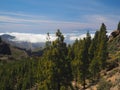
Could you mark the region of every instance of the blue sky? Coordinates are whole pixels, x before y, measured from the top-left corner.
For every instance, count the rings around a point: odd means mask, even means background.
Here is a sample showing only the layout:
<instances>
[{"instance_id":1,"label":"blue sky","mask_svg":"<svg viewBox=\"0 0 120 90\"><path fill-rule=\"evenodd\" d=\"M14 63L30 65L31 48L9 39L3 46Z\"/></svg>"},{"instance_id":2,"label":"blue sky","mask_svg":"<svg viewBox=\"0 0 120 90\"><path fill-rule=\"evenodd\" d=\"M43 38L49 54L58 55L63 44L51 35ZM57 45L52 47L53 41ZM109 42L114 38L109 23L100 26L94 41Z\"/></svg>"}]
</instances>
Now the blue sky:
<instances>
[{"instance_id":1,"label":"blue sky","mask_svg":"<svg viewBox=\"0 0 120 90\"><path fill-rule=\"evenodd\" d=\"M82 30L87 30L87 29L91 30L91 29L95 30L99 29L100 26L103 21L106 25L108 30L116 29L117 25L117 24L120 20L120 0L0 0L0 33L7 32L13 32L32 33L40 33L53 32L57 30L58 28L61 29L62 32L68 32Z\"/></svg>"}]
</instances>

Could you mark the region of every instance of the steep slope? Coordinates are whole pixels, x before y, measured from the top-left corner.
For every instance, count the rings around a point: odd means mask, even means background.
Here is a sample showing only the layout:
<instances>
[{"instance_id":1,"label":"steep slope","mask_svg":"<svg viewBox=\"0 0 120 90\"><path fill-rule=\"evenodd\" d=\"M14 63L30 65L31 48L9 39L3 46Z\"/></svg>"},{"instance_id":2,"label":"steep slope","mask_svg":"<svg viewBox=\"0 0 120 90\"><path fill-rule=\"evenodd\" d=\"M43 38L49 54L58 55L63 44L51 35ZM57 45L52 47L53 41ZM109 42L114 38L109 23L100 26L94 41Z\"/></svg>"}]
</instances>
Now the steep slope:
<instances>
[{"instance_id":1,"label":"steep slope","mask_svg":"<svg viewBox=\"0 0 120 90\"><path fill-rule=\"evenodd\" d=\"M114 31L113 31L110 36L108 43L108 47L109 53L113 53L118 52L120 51L120 31L118 30Z\"/></svg>"},{"instance_id":2,"label":"steep slope","mask_svg":"<svg viewBox=\"0 0 120 90\"><path fill-rule=\"evenodd\" d=\"M28 56L25 50L23 49L24 50L11 46L10 45L11 52L13 57L17 59L23 58L27 58Z\"/></svg>"},{"instance_id":3,"label":"steep slope","mask_svg":"<svg viewBox=\"0 0 120 90\"><path fill-rule=\"evenodd\" d=\"M112 83L112 86L110 90L120 90L120 30L115 30L117 31L114 31L111 33L112 39L109 41L108 42L109 58L108 62L111 66L111 70L107 72L106 78L107 80L108 81Z\"/></svg>"},{"instance_id":4,"label":"steep slope","mask_svg":"<svg viewBox=\"0 0 120 90\"><path fill-rule=\"evenodd\" d=\"M107 65L106 69L101 71L100 73L100 77L101 77L99 81L87 88L87 90L120 90L120 31L118 30L116 30L112 32L109 38L108 43L108 52L109 52L108 56L109 56L107 60Z\"/></svg>"}]
</instances>

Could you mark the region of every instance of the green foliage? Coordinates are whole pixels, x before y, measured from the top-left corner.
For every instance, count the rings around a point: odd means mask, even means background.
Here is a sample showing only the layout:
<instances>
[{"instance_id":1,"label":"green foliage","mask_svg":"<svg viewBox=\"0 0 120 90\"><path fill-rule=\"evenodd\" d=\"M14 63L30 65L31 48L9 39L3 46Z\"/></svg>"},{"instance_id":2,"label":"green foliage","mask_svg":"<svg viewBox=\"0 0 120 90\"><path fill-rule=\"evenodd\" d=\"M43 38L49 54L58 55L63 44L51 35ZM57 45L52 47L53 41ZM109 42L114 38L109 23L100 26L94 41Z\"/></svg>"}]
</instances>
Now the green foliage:
<instances>
[{"instance_id":1,"label":"green foliage","mask_svg":"<svg viewBox=\"0 0 120 90\"><path fill-rule=\"evenodd\" d=\"M100 30L100 38L99 36L100 40L99 43L100 41L100 43L98 56L100 60L102 70L104 67L105 69L106 61L108 56L106 55L108 55L107 48L107 38L106 34L107 30L106 32L106 26L103 24L105 23L103 23Z\"/></svg>"},{"instance_id":2,"label":"green foliage","mask_svg":"<svg viewBox=\"0 0 120 90\"><path fill-rule=\"evenodd\" d=\"M113 54L117 53L115 52L120 50L120 43L119 45L120 41L120 35L116 37L112 40L113 41L108 42L108 47L109 53Z\"/></svg>"},{"instance_id":3,"label":"green foliage","mask_svg":"<svg viewBox=\"0 0 120 90\"><path fill-rule=\"evenodd\" d=\"M87 37L82 40L76 40L74 44L73 44L71 48L70 46L69 54L73 57L69 57L72 59L71 63L72 67L72 71L74 78L74 79L76 82L80 82L83 86L84 89L86 84L86 80L92 79L93 80L94 80L98 79L99 75L99 73L102 69L106 67L107 52L107 40L106 31L106 27L103 22L100 28L100 30L96 32L94 37L92 40L89 34L89 31L86 35L86 36ZM70 51L71 50L73 50L73 53L71 52Z\"/></svg>"},{"instance_id":4,"label":"green foliage","mask_svg":"<svg viewBox=\"0 0 120 90\"><path fill-rule=\"evenodd\" d=\"M36 75L35 77L36 73L34 72L38 72L36 70L37 61L35 60L21 60L23 61L18 61L10 63L7 63L0 66L0 78L1 76L0 83L0 90L9 90L7 89L12 90L14 89L19 90L23 90L31 88L35 83L36 81Z\"/></svg>"},{"instance_id":5,"label":"green foliage","mask_svg":"<svg viewBox=\"0 0 120 90\"><path fill-rule=\"evenodd\" d=\"M69 86L72 79L72 74L71 73L73 72L71 70L70 60L68 59L67 55L68 55L68 49L67 49L66 43L64 42L64 36L62 34L59 29L59 30L56 32L56 37L58 38L56 40L52 42L51 46L49 46L49 49L45 51L44 55L43 55L43 58L42 58L43 60L39 63L40 65L38 66L38 68L41 68L38 70L39 71L39 78L41 78L42 80L39 80L39 83L41 83L39 86L40 86L40 88L43 87L42 89L44 88L47 88L47 90L52 90L53 89L53 90L60 90L60 89L62 86L68 87ZM43 70L44 69L44 71L39 71L39 70ZM40 73L44 73L44 75ZM42 67L43 69L41 69ZM40 75L42 75L41 77ZM43 63L41 64L41 63ZM43 81L41 82L41 81ZM68 74L69 73L69 74ZM44 84L43 84L44 83ZM41 86L42 85L42 86Z\"/></svg>"},{"instance_id":6,"label":"green foliage","mask_svg":"<svg viewBox=\"0 0 120 90\"><path fill-rule=\"evenodd\" d=\"M120 30L120 21L118 24L117 30Z\"/></svg>"},{"instance_id":7,"label":"green foliage","mask_svg":"<svg viewBox=\"0 0 120 90\"><path fill-rule=\"evenodd\" d=\"M47 38L46 36L47 42L46 40L45 48L47 49L51 46L50 35L51 34L47 33Z\"/></svg>"},{"instance_id":8,"label":"green foliage","mask_svg":"<svg viewBox=\"0 0 120 90\"><path fill-rule=\"evenodd\" d=\"M99 75L99 72L106 67L106 61L108 56L107 47L107 40L106 31L106 27L103 22L100 28L100 30L95 33L95 36L92 41L91 45L89 49L89 54L90 56L89 60L90 58L90 65L89 70L91 74L91 79L92 77L94 81Z\"/></svg>"},{"instance_id":9,"label":"green foliage","mask_svg":"<svg viewBox=\"0 0 120 90\"><path fill-rule=\"evenodd\" d=\"M75 57L73 61L71 62L72 64L73 75L75 79L76 82L79 81L82 83L84 89L86 84L86 79L88 78L89 74L89 68L88 70L89 66L89 55L88 51L91 43L91 38L89 34L89 31L86 35L86 36L87 37L82 40L78 40L80 41L76 40L76 41L73 45L74 50L73 48L74 51L75 49L74 53L75 51Z\"/></svg>"},{"instance_id":10,"label":"green foliage","mask_svg":"<svg viewBox=\"0 0 120 90\"><path fill-rule=\"evenodd\" d=\"M107 56L107 44L106 27L103 23L100 29L100 30L96 32L94 37L92 40L88 31L85 38L81 40L77 40L71 45L66 46L68 45L64 42L64 36L59 29L57 30L56 35L57 39L55 41L51 42L49 33L47 33L47 40L43 55L41 57L33 59L28 59L16 62L8 63L7 64L1 63L0 66L0 78L1 76L0 83L0 90L14 90L12 89L20 90L24 90L29 89L36 86L37 89L42 90L67 90L72 89L71 81L74 79L78 84L80 82L83 86L84 90L87 83L86 81L92 78L94 80L99 76L99 72L104 68L105 68Z\"/></svg>"},{"instance_id":11,"label":"green foliage","mask_svg":"<svg viewBox=\"0 0 120 90\"><path fill-rule=\"evenodd\" d=\"M97 80L97 77L99 77L100 67L99 68L100 65L97 59L96 57L96 59L94 58L91 62L89 68L90 74L91 72L91 78L93 81Z\"/></svg>"},{"instance_id":12,"label":"green foliage","mask_svg":"<svg viewBox=\"0 0 120 90\"><path fill-rule=\"evenodd\" d=\"M37 81L39 90L51 90L55 88L56 87L54 82L53 81L54 77L53 79L54 75L53 76L54 72L53 71L54 67L54 63L51 61L47 59L43 58L40 60L39 61L37 72L38 72L37 75L38 80Z\"/></svg>"},{"instance_id":13,"label":"green foliage","mask_svg":"<svg viewBox=\"0 0 120 90\"><path fill-rule=\"evenodd\" d=\"M1 36L0 38L0 44L2 41Z\"/></svg>"}]
</instances>

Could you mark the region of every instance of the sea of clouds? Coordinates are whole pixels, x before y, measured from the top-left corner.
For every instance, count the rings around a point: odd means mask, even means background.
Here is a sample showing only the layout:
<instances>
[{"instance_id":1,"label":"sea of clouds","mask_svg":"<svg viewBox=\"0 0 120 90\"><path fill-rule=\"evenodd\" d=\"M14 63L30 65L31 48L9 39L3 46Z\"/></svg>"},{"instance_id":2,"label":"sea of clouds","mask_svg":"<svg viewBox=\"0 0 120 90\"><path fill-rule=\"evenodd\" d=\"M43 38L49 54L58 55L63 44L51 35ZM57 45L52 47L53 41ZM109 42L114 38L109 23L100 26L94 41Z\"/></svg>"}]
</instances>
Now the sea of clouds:
<instances>
[{"instance_id":1,"label":"sea of clouds","mask_svg":"<svg viewBox=\"0 0 120 90\"><path fill-rule=\"evenodd\" d=\"M7 34L15 37L15 38L11 40L13 41L28 42L33 43L45 43L47 40L47 34L39 34L27 33L23 33L14 32L10 33L0 33L0 35ZM77 39L82 39L87 36L86 35L86 34L71 33L67 33L63 34L65 38L65 41L68 43L75 41ZM56 37L55 34L50 34L50 40L53 41L57 38ZM95 34L91 34L91 37L95 36L93 35Z\"/></svg>"},{"instance_id":2,"label":"sea of clouds","mask_svg":"<svg viewBox=\"0 0 120 90\"><path fill-rule=\"evenodd\" d=\"M38 43L45 43L47 40L47 34L40 34L28 33L24 33L12 32L8 32L6 33L0 33L0 35L7 34L15 37L16 38L12 39L12 41L23 42ZM74 32L72 33L63 33L63 34L65 38L65 42L70 43L74 42L77 38L78 40L81 39L83 39L85 36L86 38L86 33L82 33ZM51 33L53 34L50 34L50 41L54 41L56 38L55 34ZM94 37L94 33L93 33L91 34L90 34L92 38ZM110 35L110 32L108 32L107 35Z\"/></svg>"}]
</instances>

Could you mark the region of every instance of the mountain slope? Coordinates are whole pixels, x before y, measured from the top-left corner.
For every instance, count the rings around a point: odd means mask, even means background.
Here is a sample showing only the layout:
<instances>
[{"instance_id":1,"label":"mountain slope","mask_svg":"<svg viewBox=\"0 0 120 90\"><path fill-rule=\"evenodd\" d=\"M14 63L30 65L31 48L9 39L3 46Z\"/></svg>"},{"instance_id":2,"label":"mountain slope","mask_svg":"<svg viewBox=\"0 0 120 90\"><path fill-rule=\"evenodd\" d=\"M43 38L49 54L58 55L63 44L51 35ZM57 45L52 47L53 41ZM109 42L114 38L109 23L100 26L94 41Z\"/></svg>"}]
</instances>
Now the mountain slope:
<instances>
[{"instance_id":1,"label":"mountain slope","mask_svg":"<svg viewBox=\"0 0 120 90\"><path fill-rule=\"evenodd\" d=\"M107 76L109 76L105 78L112 83L112 85L111 90L120 90L120 30L115 30L117 31L113 31L111 34L112 38L111 41L108 42L109 57L109 61L108 61L112 66L113 64L114 68L108 72L107 71ZM116 36L113 36L113 32L114 34Z\"/></svg>"},{"instance_id":2,"label":"mountain slope","mask_svg":"<svg viewBox=\"0 0 120 90\"><path fill-rule=\"evenodd\" d=\"M0 61L5 62L7 62L16 60L20 60L22 58L27 58L28 56L26 52L24 52L26 51L12 46L8 44L5 42L1 41L0 44Z\"/></svg>"},{"instance_id":3,"label":"mountain slope","mask_svg":"<svg viewBox=\"0 0 120 90\"><path fill-rule=\"evenodd\" d=\"M26 41L17 41L15 36L13 36L8 34L4 34L2 35L1 36L2 40L7 43L13 46L26 49L27 50L31 49L32 50L37 48L44 47L45 43L39 42L33 43Z\"/></svg>"},{"instance_id":4,"label":"mountain slope","mask_svg":"<svg viewBox=\"0 0 120 90\"><path fill-rule=\"evenodd\" d=\"M116 30L112 32L109 38L108 43L108 47L109 57L107 61L107 65L106 69L101 71L101 77L99 81L94 85L93 85L86 89L89 90L120 90L120 31L118 30Z\"/></svg>"}]
</instances>

